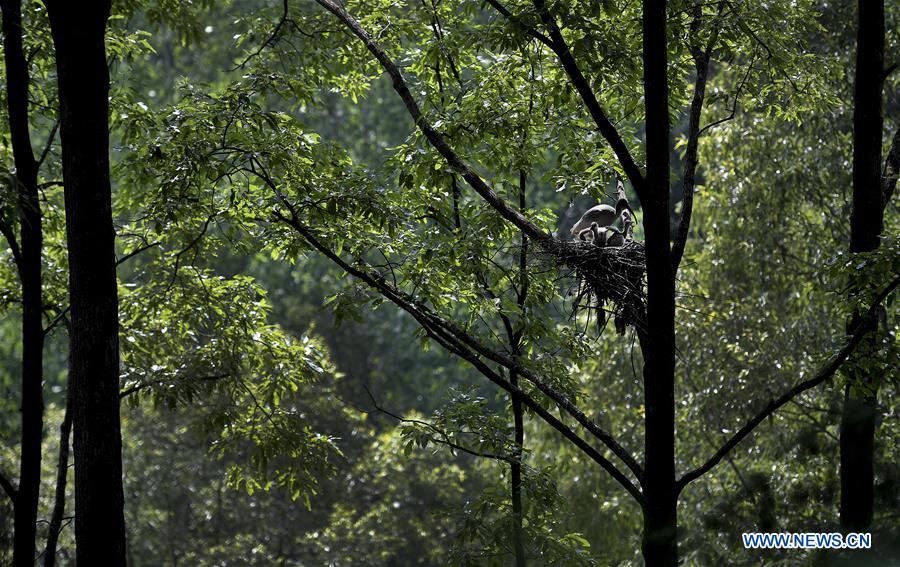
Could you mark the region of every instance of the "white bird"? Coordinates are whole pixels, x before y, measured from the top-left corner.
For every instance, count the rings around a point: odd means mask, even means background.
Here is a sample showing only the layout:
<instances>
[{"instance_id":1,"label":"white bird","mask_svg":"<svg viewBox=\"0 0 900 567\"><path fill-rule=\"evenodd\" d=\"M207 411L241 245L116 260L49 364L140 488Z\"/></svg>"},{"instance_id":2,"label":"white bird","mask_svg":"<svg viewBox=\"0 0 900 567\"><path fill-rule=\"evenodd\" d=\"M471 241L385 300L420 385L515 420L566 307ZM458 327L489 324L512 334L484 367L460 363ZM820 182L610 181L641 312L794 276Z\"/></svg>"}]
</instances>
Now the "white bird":
<instances>
[{"instance_id":1,"label":"white bird","mask_svg":"<svg viewBox=\"0 0 900 567\"><path fill-rule=\"evenodd\" d=\"M605 204L600 204L587 210L578 221L571 229L571 235L576 236L581 232L590 228L592 223L597 223L601 228L612 224L618 216L615 208Z\"/></svg>"}]
</instances>

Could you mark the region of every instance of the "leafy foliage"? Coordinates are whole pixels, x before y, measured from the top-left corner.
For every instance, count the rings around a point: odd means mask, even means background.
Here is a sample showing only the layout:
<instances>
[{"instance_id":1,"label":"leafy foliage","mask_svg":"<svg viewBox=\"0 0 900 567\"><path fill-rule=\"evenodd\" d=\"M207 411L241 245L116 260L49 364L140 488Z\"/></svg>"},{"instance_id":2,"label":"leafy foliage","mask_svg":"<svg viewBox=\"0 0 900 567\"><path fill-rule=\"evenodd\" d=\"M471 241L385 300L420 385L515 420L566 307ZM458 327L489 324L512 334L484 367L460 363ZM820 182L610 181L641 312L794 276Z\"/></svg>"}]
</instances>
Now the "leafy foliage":
<instances>
[{"instance_id":1,"label":"leafy foliage","mask_svg":"<svg viewBox=\"0 0 900 567\"><path fill-rule=\"evenodd\" d=\"M474 368L448 355L439 340L340 265L368 273L492 351L510 357L580 407L632 454L642 445L644 411L639 347L635 335L597 334L596 319L572 314L573 281L472 191L416 128L367 49L313 2L116 2L107 40L113 75L111 105L121 308L127 501L134 565L311 564L510 565L514 525L509 493L511 460L523 463L524 532L531 563L554 565L640 564L640 508L615 481L526 410L524 450L517 447L509 401ZM712 45L692 226L678 283L677 470L686 471L703 462L759 405L813 370L838 347L852 313L866 309L899 271L896 204L889 206L882 247L872 254L848 255L853 11L846 4L794 1L700 3L668 1L668 65L675 174L683 167L697 46ZM545 29L534 2L506 2L507 18L491 2L354 0L342 3L396 60L426 118L497 192L546 232L563 236L584 208L612 197L612 178L622 170L555 54L528 31ZM768 420L716 469L684 491L679 510L685 564L757 564L761 559L740 546L740 531L834 531L838 418L844 385L860 388L856 370L883 375L876 454L876 541L890 541L897 493L896 299L889 299L882 342L855 355L843 380L809 392ZM640 3L608 0L546 3L571 54L639 166L643 167L643 76ZM47 432L60 421L65 380L66 256L52 46L43 10L30 2L25 13L35 140L49 139L41 173L49 396ZM0 401L0 473L15 468L19 285L8 249L0 250ZM0 178L0 221L13 225L15 180L12 172ZM543 408L571 424L565 410L520 375L518 385ZM888 4L888 52L898 53L898 10ZM762 557L767 564L793 564L813 558L785 550ZM42 514L49 514L53 459L45 458ZM888 128L894 124L897 73L888 79ZM9 134L3 131L0 158L10 168ZM73 537L65 530L60 559L67 560Z\"/></svg>"}]
</instances>

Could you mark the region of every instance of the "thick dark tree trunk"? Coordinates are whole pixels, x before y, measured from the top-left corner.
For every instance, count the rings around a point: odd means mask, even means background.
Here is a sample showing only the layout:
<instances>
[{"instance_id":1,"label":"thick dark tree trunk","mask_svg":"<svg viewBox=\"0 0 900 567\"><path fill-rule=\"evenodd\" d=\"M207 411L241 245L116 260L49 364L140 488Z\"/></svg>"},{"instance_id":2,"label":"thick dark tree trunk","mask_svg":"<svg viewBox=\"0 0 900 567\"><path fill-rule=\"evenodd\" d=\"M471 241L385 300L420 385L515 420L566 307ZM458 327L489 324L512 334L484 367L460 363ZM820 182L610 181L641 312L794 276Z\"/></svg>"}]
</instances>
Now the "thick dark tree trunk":
<instances>
[{"instance_id":1,"label":"thick dark tree trunk","mask_svg":"<svg viewBox=\"0 0 900 567\"><path fill-rule=\"evenodd\" d=\"M22 419L21 452L19 486L14 509L14 566L32 566L35 558L35 538L41 467L41 447L43 424L42 359L43 348L41 259L42 249L42 224L37 187L37 164L32 150L29 129L28 91L30 78L22 44L21 0L4 0L0 5L2 9L8 109L18 191L21 247L17 266L21 284L23 304L22 319L23 360L21 413Z\"/></svg>"},{"instance_id":2,"label":"thick dark tree trunk","mask_svg":"<svg viewBox=\"0 0 900 567\"><path fill-rule=\"evenodd\" d=\"M643 485L646 498L642 550L646 564L651 567L674 567L678 561L676 493L674 461L674 278L671 261L669 205L669 134L666 35L666 0L643 0L643 43L644 85L646 112L646 143L647 171L643 189L643 200L648 289L648 315L647 334L642 343L644 360L645 422L645 457Z\"/></svg>"},{"instance_id":3,"label":"thick dark tree trunk","mask_svg":"<svg viewBox=\"0 0 900 567\"><path fill-rule=\"evenodd\" d=\"M853 207L851 217L851 252L871 251L878 247L883 224L883 204L881 175L882 161L882 96L884 77L884 43L885 29L883 0L859 0L858 5L859 14L854 93L853 140Z\"/></svg>"},{"instance_id":4,"label":"thick dark tree trunk","mask_svg":"<svg viewBox=\"0 0 900 567\"><path fill-rule=\"evenodd\" d=\"M878 248L883 224L883 204L881 169L882 141L882 94L884 74L884 0L859 0L853 127L854 150L853 155L853 206L851 218L850 252L865 252ZM871 523L873 515L873 452L876 417L877 388L880 377L867 375L854 371L845 397L840 432L841 468L841 489L840 522L844 530L865 531ZM852 319L850 333L859 324L871 326L873 336L867 342L877 341L877 325L875 321L862 321L858 312ZM863 355L871 354L871 350L863 348Z\"/></svg>"},{"instance_id":5,"label":"thick dark tree trunk","mask_svg":"<svg viewBox=\"0 0 900 567\"><path fill-rule=\"evenodd\" d=\"M867 530L873 518L873 453L876 415L876 396L855 394L848 388L845 397L841 422L840 439L841 491L840 514L840 524L845 530L858 532Z\"/></svg>"},{"instance_id":6,"label":"thick dark tree trunk","mask_svg":"<svg viewBox=\"0 0 900 567\"><path fill-rule=\"evenodd\" d=\"M75 473L75 531L78 565L114 566L125 565L125 539L119 406L119 362L116 277L109 168L108 104L109 80L104 41L105 29L110 10L110 1L84 2L47 1L56 56L60 105L60 125L65 196L71 315L70 355Z\"/></svg>"}]
</instances>

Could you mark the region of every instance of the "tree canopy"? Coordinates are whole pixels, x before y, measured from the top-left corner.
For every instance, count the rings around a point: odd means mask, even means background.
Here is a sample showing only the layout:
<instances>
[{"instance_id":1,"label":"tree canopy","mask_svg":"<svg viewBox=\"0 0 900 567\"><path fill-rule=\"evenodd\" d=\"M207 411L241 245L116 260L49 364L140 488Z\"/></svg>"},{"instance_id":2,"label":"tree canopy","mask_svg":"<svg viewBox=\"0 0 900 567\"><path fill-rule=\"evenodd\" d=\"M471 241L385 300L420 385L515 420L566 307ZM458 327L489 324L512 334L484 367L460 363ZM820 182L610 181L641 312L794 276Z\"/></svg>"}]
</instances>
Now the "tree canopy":
<instances>
[{"instance_id":1,"label":"tree canopy","mask_svg":"<svg viewBox=\"0 0 900 567\"><path fill-rule=\"evenodd\" d=\"M897 302L900 273L900 219L894 194L900 172L900 8L889 2L606 0L596 2L431 0L100 2L93 12L55 1L2 0L4 81L0 94L0 235L0 439L0 562L21 565L91 563L145 565L882 565L900 559ZM742 533L872 533L870 549L747 549ZM609 204L614 225L570 231L588 208Z\"/></svg>"}]
</instances>

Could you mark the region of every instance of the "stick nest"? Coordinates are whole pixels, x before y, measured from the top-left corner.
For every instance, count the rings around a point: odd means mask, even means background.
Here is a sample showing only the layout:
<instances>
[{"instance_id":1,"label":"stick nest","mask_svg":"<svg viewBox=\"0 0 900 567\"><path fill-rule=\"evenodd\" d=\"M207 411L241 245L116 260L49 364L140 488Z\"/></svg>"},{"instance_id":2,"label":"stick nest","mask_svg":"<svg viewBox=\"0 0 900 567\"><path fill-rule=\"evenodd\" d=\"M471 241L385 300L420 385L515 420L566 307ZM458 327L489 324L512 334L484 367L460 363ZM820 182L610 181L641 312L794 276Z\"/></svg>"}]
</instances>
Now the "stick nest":
<instances>
[{"instance_id":1,"label":"stick nest","mask_svg":"<svg viewBox=\"0 0 900 567\"><path fill-rule=\"evenodd\" d=\"M646 291L645 280L646 264L644 243L631 240L620 247L599 247L589 242L554 240L547 251L555 257L557 264L571 270L576 282L575 287L571 293L574 297L573 306L573 316L582 311L596 312L598 328L604 328L609 314L613 315L617 332L622 335L628 326L635 327L640 333L646 329Z\"/></svg>"}]
</instances>

